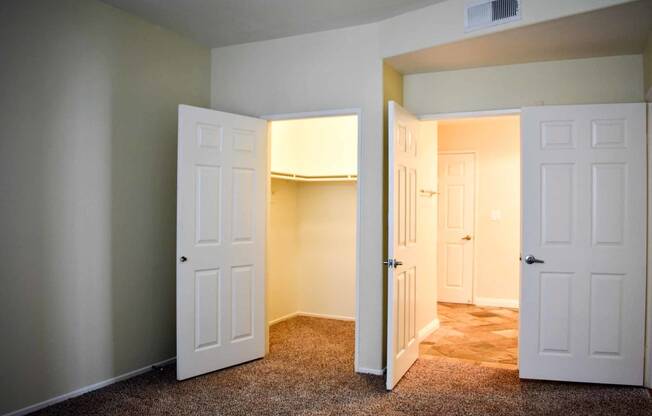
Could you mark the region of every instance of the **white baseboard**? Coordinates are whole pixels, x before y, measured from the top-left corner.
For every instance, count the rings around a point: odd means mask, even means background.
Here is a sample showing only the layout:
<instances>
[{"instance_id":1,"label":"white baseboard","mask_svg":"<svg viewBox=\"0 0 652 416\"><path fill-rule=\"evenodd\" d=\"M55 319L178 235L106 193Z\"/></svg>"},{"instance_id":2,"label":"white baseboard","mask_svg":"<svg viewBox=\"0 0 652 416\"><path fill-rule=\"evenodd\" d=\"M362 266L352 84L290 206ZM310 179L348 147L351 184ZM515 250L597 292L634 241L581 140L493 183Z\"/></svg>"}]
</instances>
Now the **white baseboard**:
<instances>
[{"instance_id":1,"label":"white baseboard","mask_svg":"<svg viewBox=\"0 0 652 416\"><path fill-rule=\"evenodd\" d=\"M360 374L367 374L371 375L382 376L384 375L386 370L385 368L381 369L377 369L365 368L359 367L356 372Z\"/></svg>"},{"instance_id":2,"label":"white baseboard","mask_svg":"<svg viewBox=\"0 0 652 416\"><path fill-rule=\"evenodd\" d=\"M291 313L276 319L269 321L268 326L270 326L283 321L299 316L313 317L318 318L335 320L348 321L355 321L355 317L344 316L338 315L334 315L315 313L309 312L297 311L292 313Z\"/></svg>"},{"instance_id":3,"label":"white baseboard","mask_svg":"<svg viewBox=\"0 0 652 416\"><path fill-rule=\"evenodd\" d=\"M28 414L55 404L84 394L107 386L145 373L151 370L153 366L163 366L172 363L177 357L173 357L135 370L123 374L91 385L80 388L75 390L46 400L11 412L4 415L5 416L20 416Z\"/></svg>"},{"instance_id":4,"label":"white baseboard","mask_svg":"<svg viewBox=\"0 0 652 416\"><path fill-rule=\"evenodd\" d=\"M517 299L492 298L477 297L476 296L474 304L477 306L498 307L515 308L519 308L519 300Z\"/></svg>"},{"instance_id":5,"label":"white baseboard","mask_svg":"<svg viewBox=\"0 0 652 416\"><path fill-rule=\"evenodd\" d=\"M418 332L418 342L421 342L440 327L440 323L439 319L434 319L429 323L421 329Z\"/></svg>"},{"instance_id":6,"label":"white baseboard","mask_svg":"<svg viewBox=\"0 0 652 416\"><path fill-rule=\"evenodd\" d=\"M334 315L314 313L308 312L299 311L295 313L298 316L302 316L319 318L336 320L347 321L355 321L355 317L344 316L338 315Z\"/></svg>"},{"instance_id":7,"label":"white baseboard","mask_svg":"<svg viewBox=\"0 0 652 416\"><path fill-rule=\"evenodd\" d=\"M288 314L270 321L268 322L268 326L272 326L273 325L295 317L298 315L298 312L295 312Z\"/></svg>"}]
</instances>

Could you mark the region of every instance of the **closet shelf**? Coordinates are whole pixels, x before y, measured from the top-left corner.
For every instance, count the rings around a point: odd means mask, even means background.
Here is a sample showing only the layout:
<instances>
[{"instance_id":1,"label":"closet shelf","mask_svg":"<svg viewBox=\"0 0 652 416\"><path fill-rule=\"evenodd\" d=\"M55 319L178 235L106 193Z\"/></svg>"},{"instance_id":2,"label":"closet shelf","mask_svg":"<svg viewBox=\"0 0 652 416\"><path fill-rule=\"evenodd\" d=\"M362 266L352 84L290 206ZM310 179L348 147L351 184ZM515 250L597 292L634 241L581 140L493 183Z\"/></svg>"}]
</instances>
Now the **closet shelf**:
<instances>
[{"instance_id":1,"label":"closet shelf","mask_svg":"<svg viewBox=\"0 0 652 416\"><path fill-rule=\"evenodd\" d=\"M272 171L271 173L271 177L274 178L290 180L307 182L330 181L357 181L357 175L309 175L301 175L289 173L276 172Z\"/></svg>"}]
</instances>

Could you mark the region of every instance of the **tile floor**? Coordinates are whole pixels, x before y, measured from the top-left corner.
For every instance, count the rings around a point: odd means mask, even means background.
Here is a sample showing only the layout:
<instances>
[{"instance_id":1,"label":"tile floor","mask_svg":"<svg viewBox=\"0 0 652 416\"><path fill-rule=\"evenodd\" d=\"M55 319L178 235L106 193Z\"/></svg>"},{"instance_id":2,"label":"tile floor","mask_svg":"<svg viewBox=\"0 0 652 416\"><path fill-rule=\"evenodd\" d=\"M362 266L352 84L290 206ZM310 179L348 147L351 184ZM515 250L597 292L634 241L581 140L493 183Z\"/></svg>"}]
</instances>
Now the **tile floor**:
<instances>
[{"instance_id":1,"label":"tile floor","mask_svg":"<svg viewBox=\"0 0 652 416\"><path fill-rule=\"evenodd\" d=\"M485 366L516 369L518 360L518 310L506 308L488 307L480 307L473 305L445 303L438 303L438 309L440 328L423 341L420 346L420 352L421 358L436 357L447 357L476 363Z\"/></svg>"}]
</instances>

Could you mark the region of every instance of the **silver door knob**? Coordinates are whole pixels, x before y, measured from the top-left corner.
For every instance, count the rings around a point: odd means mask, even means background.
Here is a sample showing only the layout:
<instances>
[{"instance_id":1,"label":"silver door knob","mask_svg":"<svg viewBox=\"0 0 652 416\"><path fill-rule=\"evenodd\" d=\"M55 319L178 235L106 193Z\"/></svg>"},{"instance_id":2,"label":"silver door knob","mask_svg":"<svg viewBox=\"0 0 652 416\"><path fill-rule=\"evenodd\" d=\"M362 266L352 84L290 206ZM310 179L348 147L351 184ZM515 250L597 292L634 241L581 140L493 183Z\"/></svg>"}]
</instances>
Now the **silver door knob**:
<instances>
[{"instance_id":1,"label":"silver door knob","mask_svg":"<svg viewBox=\"0 0 652 416\"><path fill-rule=\"evenodd\" d=\"M526 255L525 258L525 262L528 264L540 263L544 263L544 261L536 258L535 256L531 255Z\"/></svg>"}]
</instances>

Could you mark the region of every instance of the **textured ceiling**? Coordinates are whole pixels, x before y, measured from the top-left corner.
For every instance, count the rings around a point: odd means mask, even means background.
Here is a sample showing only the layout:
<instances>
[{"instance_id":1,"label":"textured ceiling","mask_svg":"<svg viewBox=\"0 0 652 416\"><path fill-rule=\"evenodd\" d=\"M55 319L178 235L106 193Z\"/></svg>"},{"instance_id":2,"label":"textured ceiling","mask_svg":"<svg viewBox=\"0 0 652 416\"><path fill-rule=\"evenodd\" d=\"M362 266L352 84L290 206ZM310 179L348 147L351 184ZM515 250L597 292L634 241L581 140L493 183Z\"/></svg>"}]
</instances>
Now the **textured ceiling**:
<instances>
[{"instance_id":1,"label":"textured ceiling","mask_svg":"<svg viewBox=\"0 0 652 416\"><path fill-rule=\"evenodd\" d=\"M209 47L216 47L264 40L322 31L374 22L443 1L444 0L104 0L104 2L139 16L151 22L186 35Z\"/></svg>"}]
</instances>

